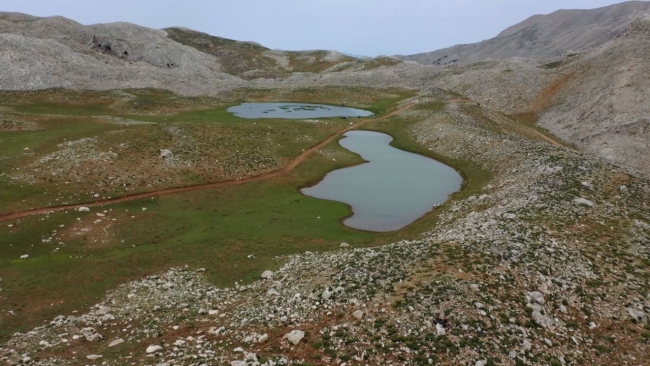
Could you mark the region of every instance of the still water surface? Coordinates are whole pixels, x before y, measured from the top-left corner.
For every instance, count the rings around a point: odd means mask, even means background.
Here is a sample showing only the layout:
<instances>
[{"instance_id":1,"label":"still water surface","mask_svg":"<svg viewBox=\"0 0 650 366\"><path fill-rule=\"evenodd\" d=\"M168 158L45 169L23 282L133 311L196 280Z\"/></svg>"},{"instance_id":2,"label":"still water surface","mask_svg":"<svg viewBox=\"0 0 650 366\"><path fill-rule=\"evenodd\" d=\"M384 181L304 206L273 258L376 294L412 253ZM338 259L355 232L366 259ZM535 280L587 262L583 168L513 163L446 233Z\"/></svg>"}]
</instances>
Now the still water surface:
<instances>
[{"instance_id":1,"label":"still water surface","mask_svg":"<svg viewBox=\"0 0 650 366\"><path fill-rule=\"evenodd\" d=\"M350 131L345 134L343 139L339 142L341 146L362 156L367 163L330 172L321 182L312 187L302 189L301 192L309 196L342 202L351 205L354 214L344 221L345 225L353 228L378 232L386 232L400 229L412 223L430 211L436 206L445 202L451 194L458 191L462 185L462 178L456 170L435 160L416 154L397 149L389 145L393 138L389 135L368 131Z\"/></svg>"},{"instance_id":2,"label":"still water surface","mask_svg":"<svg viewBox=\"0 0 650 366\"><path fill-rule=\"evenodd\" d=\"M317 118L338 117L344 116L353 118L360 117L368 117L374 114L368 111L347 107L316 104L292 103L244 103L240 105L228 108L227 111L238 117L249 119L268 118L297 119Z\"/></svg>"}]
</instances>

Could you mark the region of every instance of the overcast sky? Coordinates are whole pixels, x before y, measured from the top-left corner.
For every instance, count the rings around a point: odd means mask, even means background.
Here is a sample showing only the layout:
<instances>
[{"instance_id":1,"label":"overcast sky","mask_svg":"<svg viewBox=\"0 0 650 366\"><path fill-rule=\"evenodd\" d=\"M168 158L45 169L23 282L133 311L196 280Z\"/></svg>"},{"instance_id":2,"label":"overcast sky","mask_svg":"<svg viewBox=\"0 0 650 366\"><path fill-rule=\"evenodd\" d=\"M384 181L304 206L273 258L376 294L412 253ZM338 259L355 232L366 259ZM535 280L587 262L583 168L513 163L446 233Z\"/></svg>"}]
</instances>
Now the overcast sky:
<instances>
[{"instance_id":1,"label":"overcast sky","mask_svg":"<svg viewBox=\"0 0 650 366\"><path fill-rule=\"evenodd\" d=\"M560 9L589 9L622 2L613 0L0 0L0 11L14 11L40 16L62 15L84 24L124 21L155 28L183 26L218 36L239 40L258 42L269 48L288 50L333 49L344 52L369 56L420 53L463 43L471 43L494 37L502 30L535 14L545 14Z\"/></svg>"}]
</instances>

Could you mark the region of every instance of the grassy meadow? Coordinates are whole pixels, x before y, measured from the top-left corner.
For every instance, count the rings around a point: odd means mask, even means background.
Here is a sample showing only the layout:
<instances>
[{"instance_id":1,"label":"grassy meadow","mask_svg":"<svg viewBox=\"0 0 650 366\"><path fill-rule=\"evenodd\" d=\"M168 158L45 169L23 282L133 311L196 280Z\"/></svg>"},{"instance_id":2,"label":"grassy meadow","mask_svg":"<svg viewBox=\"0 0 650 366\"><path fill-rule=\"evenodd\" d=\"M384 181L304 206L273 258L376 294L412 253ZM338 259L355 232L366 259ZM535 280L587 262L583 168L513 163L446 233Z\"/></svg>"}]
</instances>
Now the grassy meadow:
<instances>
[{"instance_id":1,"label":"grassy meadow","mask_svg":"<svg viewBox=\"0 0 650 366\"><path fill-rule=\"evenodd\" d=\"M60 314L83 313L109 290L122 283L177 266L204 268L209 279L218 286L232 286L236 281L251 282L265 270L277 268L283 261L276 257L308 251L317 252L336 250L344 240L354 247L376 246L404 239L413 239L434 226L437 214L429 214L404 230L382 234L353 230L340 224L351 212L345 204L315 199L301 194L299 189L321 179L329 171L362 162L360 157L332 142L287 175L256 182L91 208L91 212L62 212L0 223L0 338L28 329ZM125 170L150 169L153 177L157 166L142 165L142 155L151 154L151 162L157 162L159 143L171 139L163 133L169 126L180 129L203 149L205 155L221 160L234 156L257 156L256 147L266 146L257 158L268 157L271 170L348 125L349 121L332 118L321 124L282 120L244 120L233 117L224 110L228 103L217 104L209 99L181 99L164 92L149 91L123 100L113 94L92 93L81 103L79 95L66 95L67 101L57 92L5 99L13 112L2 117L38 124L36 128L28 130L0 130L0 172L25 171L36 158L50 154L66 141L97 137L95 149L104 151L124 143L139 149L118 153L120 157L106 163L92 161L99 167L83 182L65 183L78 166L59 173L65 178L54 176L28 184L7 175L0 176L0 214L45 205L92 201L91 192L99 192L101 197L154 189L146 184L109 186L103 176ZM319 90L287 93L241 92L237 100L288 100L331 103L361 95L359 104L381 115L394 108L399 101L411 96L411 92L354 89L330 91L329 98L318 99ZM408 135L409 125L418 122L397 117L369 122L363 128L392 134L396 147L436 158L459 169L466 179L466 186L456 197L473 194L490 176L478 167L436 155L415 143ZM197 169L165 170L175 179L156 185L155 189L245 176L262 173L249 161L233 159L232 165L242 170L230 175ZM109 123L96 116L107 116L149 123L124 125ZM196 159L196 166L208 165L207 160ZM206 141L225 147L212 150ZM193 151L176 149L185 156ZM24 254L30 255L28 260L19 259Z\"/></svg>"}]
</instances>

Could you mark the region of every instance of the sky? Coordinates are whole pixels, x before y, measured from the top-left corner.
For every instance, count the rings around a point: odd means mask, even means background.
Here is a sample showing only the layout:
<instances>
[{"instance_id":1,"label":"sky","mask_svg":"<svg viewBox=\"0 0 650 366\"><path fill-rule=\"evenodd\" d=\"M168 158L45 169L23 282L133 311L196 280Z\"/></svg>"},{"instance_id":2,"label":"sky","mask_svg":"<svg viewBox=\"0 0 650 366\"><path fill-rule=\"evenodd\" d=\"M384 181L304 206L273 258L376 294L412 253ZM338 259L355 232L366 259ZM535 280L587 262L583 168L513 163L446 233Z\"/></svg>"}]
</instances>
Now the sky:
<instances>
[{"instance_id":1,"label":"sky","mask_svg":"<svg viewBox=\"0 0 650 366\"><path fill-rule=\"evenodd\" d=\"M293 50L325 49L366 56L389 55L405 55L431 51L457 44L472 43L492 38L506 28L536 14L547 14L559 9L590 9L622 2L613 0L107 0L0 0L0 11L20 12L38 16L60 15L84 24L90 24L123 21L153 28L182 26L217 36L243 41L254 41L272 49Z\"/></svg>"}]
</instances>

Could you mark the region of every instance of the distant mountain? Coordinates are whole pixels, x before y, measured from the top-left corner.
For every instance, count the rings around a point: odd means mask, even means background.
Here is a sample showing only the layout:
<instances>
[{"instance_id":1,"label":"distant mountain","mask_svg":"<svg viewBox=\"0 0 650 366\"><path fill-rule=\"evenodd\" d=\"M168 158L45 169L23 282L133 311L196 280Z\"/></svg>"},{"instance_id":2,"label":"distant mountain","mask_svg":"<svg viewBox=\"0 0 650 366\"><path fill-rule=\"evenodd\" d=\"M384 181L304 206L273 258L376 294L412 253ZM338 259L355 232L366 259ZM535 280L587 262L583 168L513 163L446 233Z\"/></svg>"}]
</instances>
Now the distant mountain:
<instances>
[{"instance_id":1,"label":"distant mountain","mask_svg":"<svg viewBox=\"0 0 650 366\"><path fill-rule=\"evenodd\" d=\"M650 1L631 1L596 9L586 10L559 10L547 15L535 15L520 23L505 30L494 38L477 43L464 45L459 45L435 51L407 56L397 56L404 60L416 61L423 64L444 66L449 64L470 63L491 59L501 60L515 57L537 59L547 59L557 57L569 52L579 52L591 47L602 45L619 34L635 19L650 11Z\"/></svg>"}]
</instances>

